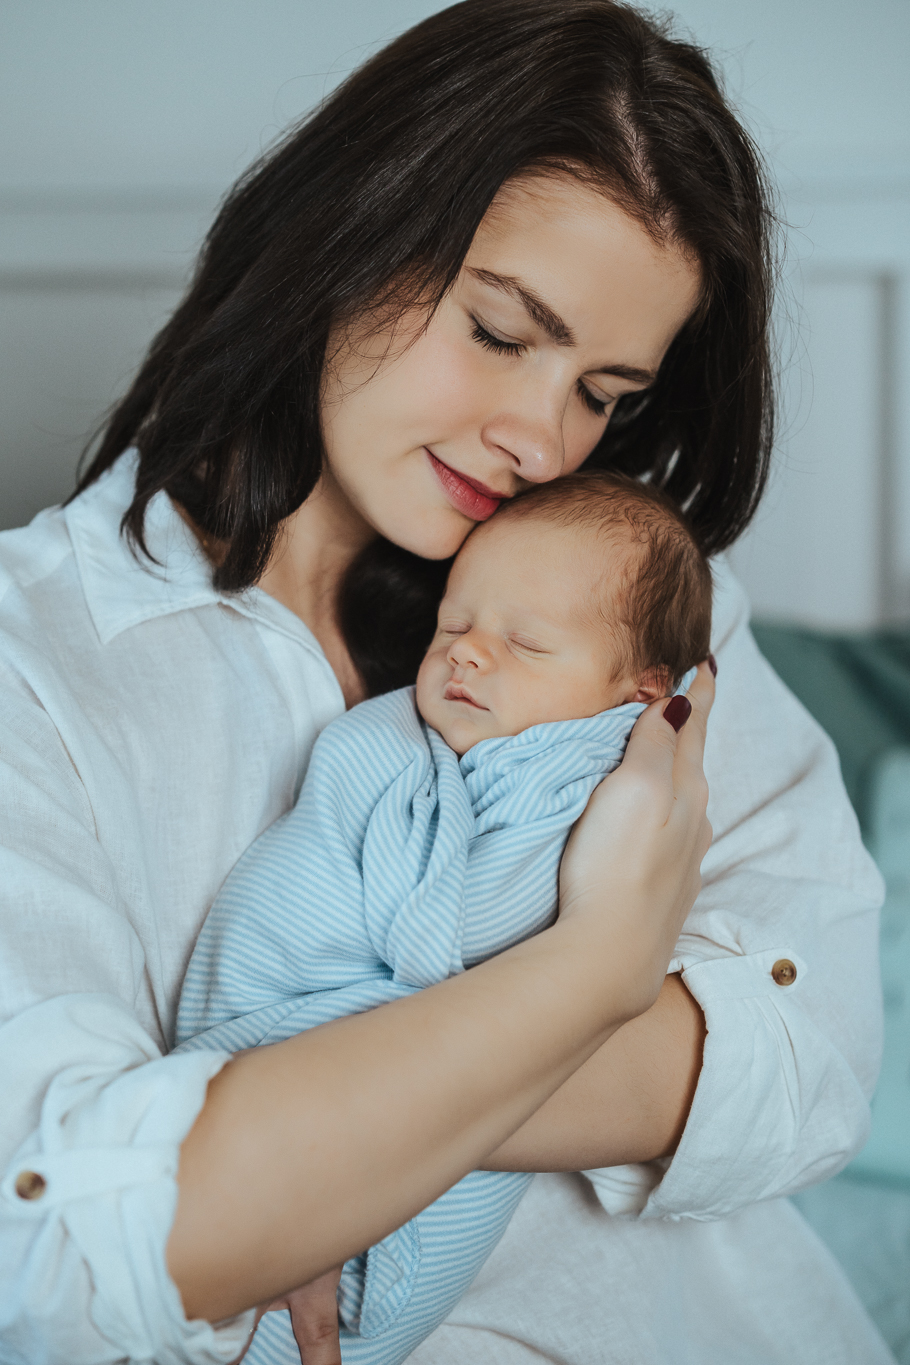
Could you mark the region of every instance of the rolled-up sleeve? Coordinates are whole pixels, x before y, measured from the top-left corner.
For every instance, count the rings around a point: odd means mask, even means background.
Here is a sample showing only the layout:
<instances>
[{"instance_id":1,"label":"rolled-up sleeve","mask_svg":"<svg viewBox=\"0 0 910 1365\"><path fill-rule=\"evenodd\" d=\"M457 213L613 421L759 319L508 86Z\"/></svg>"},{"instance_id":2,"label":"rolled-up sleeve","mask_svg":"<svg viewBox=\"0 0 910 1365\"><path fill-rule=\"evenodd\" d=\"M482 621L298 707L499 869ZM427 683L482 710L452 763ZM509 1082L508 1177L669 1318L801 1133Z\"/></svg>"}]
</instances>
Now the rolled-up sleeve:
<instances>
[{"instance_id":1,"label":"rolled-up sleeve","mask_svg":"<svg viewBox=\"0 0 910 1365\"><path fill-rule=\"evenodd\" d=\"M38 1119L7 1162L0 1188L0 1337L3 1361L16 1365L44 1361L80 1365L122 1361L177 1365L229 1361L238 1354L251 1326L248 1315L214 1329L208 1322L187 1321L176 1289L167 1272L164 1253L176 1205L176 1175L180 1146L202 1106L208 1082L224 1063L224 1055L212 1053L163 1058L121 1002L106 996L82 994L58 997L22 1012L0 1029L0 1085L22 1118L32 1109Z\"/></svg>"},{"instance_id":2,"label":"rolled-up sleeve","mask_svg":"<svg viewBox=\"0 0 910 1365\"><path fill-rule=\"evenodd\" d=\"M714 842L703 868L703 890L686 926L673 964L704 1012L707 1028L702 1068L689 1119L676 1154L644 1204L642 1217L715 1219L753 1203L790 1193L838 1172L862 1146L869 1133L869 1100L877 1077L881 1048L881 998L876 944L882 881L861 844L856 819L846 798L833 745L760 656L748 629L746 599L723 566L718 581L718 687L706 754Z\"/></svg>"},{"instance_id":3,"label":"rolled-up sleeve","mask_svg":"<svg viewBox=\"0 0 910 1365\"><path fill-rule=\"evenodd\" d=\"M46 710L21 684L6 688L0 737L0 1010L0 1357L6 1365L111 1365L115 1362L197 1365L229 1361L239 1353L251 1327L250 1314L217 1326L186 1319L177 1290L166 1270L165 1249L176 1206L179 1147L203 1105L208 1082L228 1058L223 1052L168 1057L137 1016L136 1005L148 976L144 950L95 829L93 815L69 749Z\"/></svg>"}]
</instances>

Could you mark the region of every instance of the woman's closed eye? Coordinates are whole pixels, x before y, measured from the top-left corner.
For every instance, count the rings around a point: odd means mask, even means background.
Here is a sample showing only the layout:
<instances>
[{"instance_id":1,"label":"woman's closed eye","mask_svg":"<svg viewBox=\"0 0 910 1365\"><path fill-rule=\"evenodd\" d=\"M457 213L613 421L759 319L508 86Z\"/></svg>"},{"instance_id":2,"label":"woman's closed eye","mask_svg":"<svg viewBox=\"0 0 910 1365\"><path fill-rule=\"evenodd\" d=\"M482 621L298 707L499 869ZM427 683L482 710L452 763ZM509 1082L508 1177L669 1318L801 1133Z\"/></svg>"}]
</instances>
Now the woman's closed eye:
<instances>
[{"instance_id":1,"label":"woman's closed eye","mask_svg":"<svg viewBox=\"0 0 910 1365\"><path fill-rule=\"evenodd\" d=\"M524 354L527 350L527 343L504 337L491 330L472 313L471 317L472 327L472 335L475 341L486 349L498 354L516 356Z\"/></svg>"},{"instance_id":2,"label":"woman's closed eye","mask_svg":"<svg viewBox=\"0 0 910 1365\"><path fill-rule=\"evenodd\" d=\"M472 335L475 341L486 349L496 354L517 357L525 354L528 348L526 343L504 337L493 331L472 314ZM577 383L578 395L590 412L597 416L605 417L607 409L617 400L611 397L598 398L581 379Z\"/></svg>"},{"instance_id":3,"label":"woman's closed eye","mask_svg":"<svg viewBox=\"0 0 910 1365\"><path fill-rule=\"evenodd\" d=\"M577 385L579 394L588 410L598 416L605 416L608 408L617 400L613 399L598 399L584 383L581 379Z\"/></svg>"}]
</instances>

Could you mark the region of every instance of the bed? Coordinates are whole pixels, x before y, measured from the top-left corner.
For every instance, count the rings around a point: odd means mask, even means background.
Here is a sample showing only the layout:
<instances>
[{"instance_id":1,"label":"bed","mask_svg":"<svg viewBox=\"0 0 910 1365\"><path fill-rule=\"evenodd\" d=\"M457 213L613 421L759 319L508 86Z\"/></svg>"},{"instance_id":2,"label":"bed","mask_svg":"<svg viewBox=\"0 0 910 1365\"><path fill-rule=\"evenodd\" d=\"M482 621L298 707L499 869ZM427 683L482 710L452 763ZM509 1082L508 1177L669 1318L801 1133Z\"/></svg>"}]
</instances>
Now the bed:
<instances>
[{"instance_id":1,"label":"bed","mask_svg":"<svg viewBox=\"0 0 910 1365\"><path fill-rule=\"evenodd\" d=\"M882 1072L873 1103L873 1130L866 1148L839 1177L800 1193L793 1201L844 1267L858 1293L901 1365L910 1365L910 634L892 630L849 636L759 624L754 629L761 650L799 698L826 729L838 747L845 783L858 815L865 840L886 879L887 897L882 916L881 949L885 1015L885 1045Z\"/></svg>"}]
</instances>

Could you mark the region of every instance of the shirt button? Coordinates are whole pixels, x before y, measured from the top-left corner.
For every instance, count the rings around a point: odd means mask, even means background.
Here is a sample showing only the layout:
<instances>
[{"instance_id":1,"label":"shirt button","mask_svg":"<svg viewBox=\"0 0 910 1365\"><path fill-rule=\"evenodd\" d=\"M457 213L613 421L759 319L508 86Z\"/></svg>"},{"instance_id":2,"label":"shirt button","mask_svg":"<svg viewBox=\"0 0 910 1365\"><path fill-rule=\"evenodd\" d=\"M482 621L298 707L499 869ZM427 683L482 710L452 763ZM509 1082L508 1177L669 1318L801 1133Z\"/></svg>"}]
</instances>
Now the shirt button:
<instances>
[{"instance_id":1,"label":"shirt button","mask_svg":"<svg viewBox=\"0 0 910 1365\"><path fill-rule=\"evenodd\" d=\"M790 959L781 959L775 962L771 970L771 975L777 985L784 987L791 985L797 979L797 970L795 965Z\"/></svg>"},{"instance_id":2,"label":"shirt button","mask_svg":"<svg viewBox=\"0 0 910 1365\"><path fill-rule=\"evenodd\" d=\"M47 1183L42 1175L34 1171L24 1170L17 1177L14 1188L19 1198L29 1201L40 1199L46 1191Z\"/></svg>"}]
</instances>

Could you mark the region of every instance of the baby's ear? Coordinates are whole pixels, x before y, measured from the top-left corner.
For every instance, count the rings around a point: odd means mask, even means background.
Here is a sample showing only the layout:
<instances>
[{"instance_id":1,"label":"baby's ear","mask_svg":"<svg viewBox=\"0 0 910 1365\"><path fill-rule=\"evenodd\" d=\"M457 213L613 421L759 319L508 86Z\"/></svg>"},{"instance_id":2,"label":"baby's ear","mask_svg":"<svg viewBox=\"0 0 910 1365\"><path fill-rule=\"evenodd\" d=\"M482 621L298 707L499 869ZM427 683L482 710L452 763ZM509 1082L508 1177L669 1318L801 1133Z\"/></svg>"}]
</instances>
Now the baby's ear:
<instances>
[{"instance_id":1,"label":"baby's ear","mask_svg":"<svg viewBox=\"0 0 910 1365\"><path fill-rule=\"evenodd\" d=\"M640 676L635 694L630 698L631 702L649 704L669 694L672 680L665 669L655 668L648 670Z\"/></svg>"}]
</instances>

